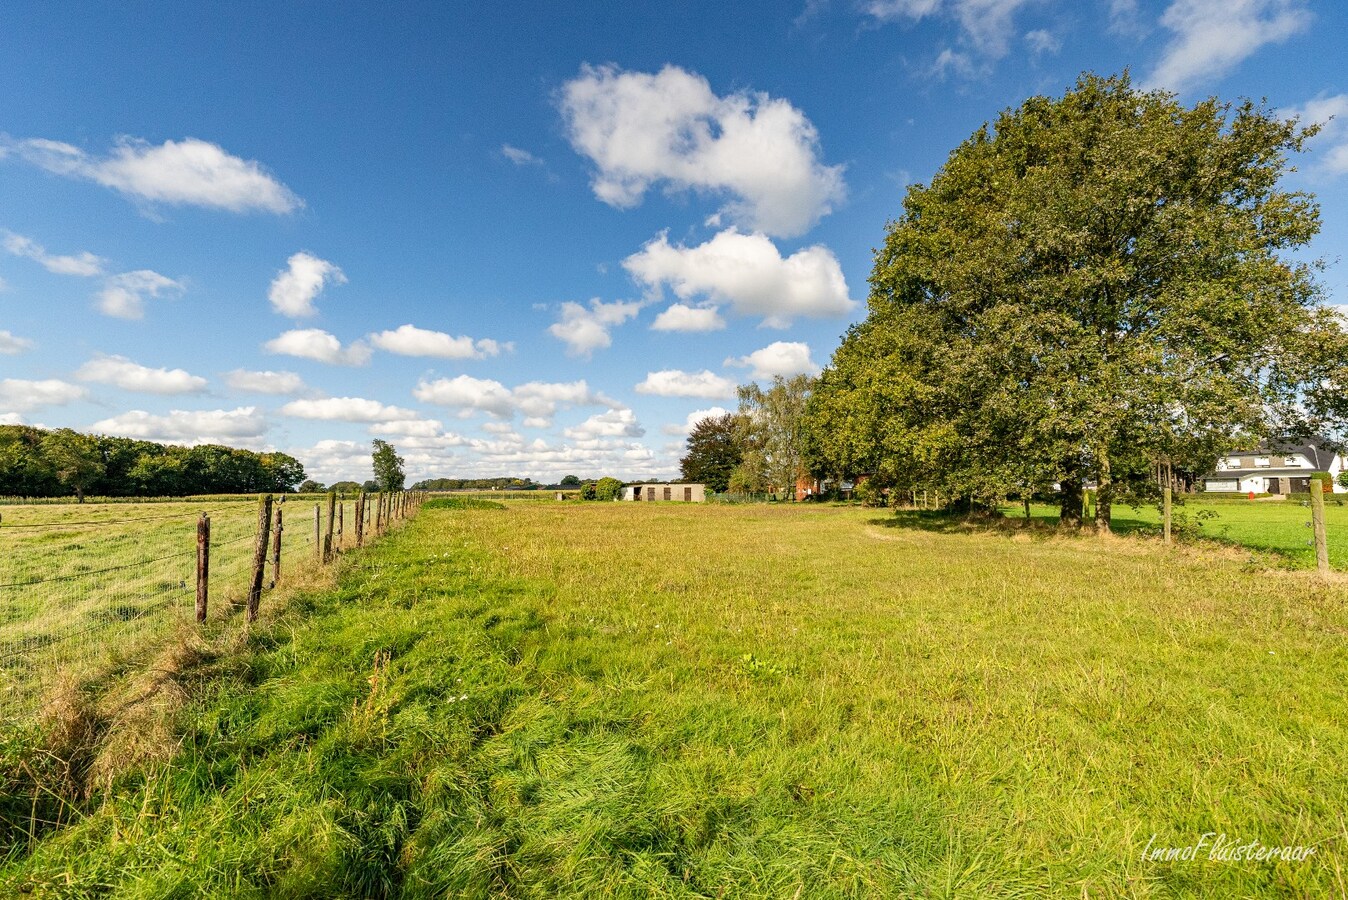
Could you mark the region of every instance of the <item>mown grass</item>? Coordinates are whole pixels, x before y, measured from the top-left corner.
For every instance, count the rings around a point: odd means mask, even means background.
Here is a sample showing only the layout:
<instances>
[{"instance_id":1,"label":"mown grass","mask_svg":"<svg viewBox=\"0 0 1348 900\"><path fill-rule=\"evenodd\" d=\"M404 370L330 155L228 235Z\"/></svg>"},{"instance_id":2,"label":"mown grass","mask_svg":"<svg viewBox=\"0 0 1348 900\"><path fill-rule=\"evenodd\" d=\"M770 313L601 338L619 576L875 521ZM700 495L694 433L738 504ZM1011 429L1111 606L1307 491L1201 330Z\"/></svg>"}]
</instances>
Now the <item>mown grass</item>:
<instances>
[{"instance_id":1,"label":"mown grass","mask_svg":"<svg viewBox=\"0 0 1348 900\"><path fill-rule=\"evenodd\" d=\"M1311 516L1308 501L1286 500L1282 501L1264 500L1256 501L1226 500L1211 502L1190 498L1173 506L1177 529L1181 524L1189 535L1273 554L1293 567L1313 568L1316 562L1312 543ZM1326 530L1331 568L1348 572L1348 505L1341 494L1326 499ZM1113 508L1113 528L1121 534L1159 534L1160 511L1150 506L1134 507L1119 505ZM1054 525L1058 518L1058 508L1034 503L1031 507L1031 519L1041 525ZM1002 511L1011 520L1022 518L1023 510L1018 507L1007 507Z\"/></svg>"},{"instance_id":2,"label":"mown grass","mask_svg":"<svg viewBox=\"0 0 1348 900\"><path fill-rule=\"evenodd\" d=\"M304 595L234 653L203 662L185 684L191 698L174 720L182 749L170 759L133 768L81 806L82 820L11 851L0 889L40 896L764 897L1341 896L1348 782L1348 721L1343 716L1347 586L1305 573L1252 571L1238 559L1141 541L922 530L875 511L824 507L529 504L501 509L430 509L385 544L349 558L338 588ZM1318 852L1305 863L1142 862L1146 843L1188 845L1209 830L1268 844L1314 844Z\"/></svg>"}]
</instances>

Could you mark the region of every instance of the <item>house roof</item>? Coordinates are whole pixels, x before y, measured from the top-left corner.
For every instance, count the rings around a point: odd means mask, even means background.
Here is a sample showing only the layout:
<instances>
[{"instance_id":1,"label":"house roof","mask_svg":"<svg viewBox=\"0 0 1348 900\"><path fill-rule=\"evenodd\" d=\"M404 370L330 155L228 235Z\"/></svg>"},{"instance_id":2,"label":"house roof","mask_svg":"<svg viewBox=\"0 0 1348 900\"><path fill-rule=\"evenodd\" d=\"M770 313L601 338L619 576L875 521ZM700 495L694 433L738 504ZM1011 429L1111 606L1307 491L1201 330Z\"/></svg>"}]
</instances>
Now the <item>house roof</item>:
<instances>
[{"instance_id":1,"label":"house roof","mask_svg":"<svg viewBox=\"0 0 1348 900\"><path fill-rule=\"evenodd\" d=\"M1257 448L1231 451L1225 456L1266 455L1270 454L1283 456L1300 454L1306 457L1315 471L1327 471L1338 454L1333 448L1332 444L1327 438L1316 436L1297 441L1277 442L1264 442ZM1259 472L1268 473L1272 470L1266 467L1257 468L1229 469L1224 471L1229 473L1246 472Z\"/></svg>"}]
</instances>

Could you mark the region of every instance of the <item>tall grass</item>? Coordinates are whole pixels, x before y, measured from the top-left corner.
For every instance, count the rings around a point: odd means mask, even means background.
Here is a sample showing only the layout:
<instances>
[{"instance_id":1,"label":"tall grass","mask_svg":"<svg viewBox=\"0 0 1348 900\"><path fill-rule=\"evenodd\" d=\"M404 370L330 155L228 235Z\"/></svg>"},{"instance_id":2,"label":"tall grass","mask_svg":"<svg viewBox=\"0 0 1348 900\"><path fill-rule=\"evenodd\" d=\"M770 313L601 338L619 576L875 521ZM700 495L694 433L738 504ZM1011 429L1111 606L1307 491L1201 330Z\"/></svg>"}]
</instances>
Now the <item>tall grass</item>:
<instances>
[{"instance_id":1,"label":"tall grass","mask_svg":"<svg viewBox=\"0 0 1348 900\"><path fill-rule=\"evenodd\" d=\"M348 560L338 587L301 595L235 653L197 662L178 681L188 699L172 719L180 752L130 769L83 802L67 826L10 851L0 889L52 896L750 897L1341 896L1348 784L1348 721L1342 716L1348 586L1304 573L1252 571L1238 558L1139 541L913 529L875 511L804 505L524 504L501 509L429 509L393 540ZM1209 830L1268 844L1314 844L1318 853L1305 863L1143 862L1146 844L1187 845Z\"/></svg>"}]
</instances>

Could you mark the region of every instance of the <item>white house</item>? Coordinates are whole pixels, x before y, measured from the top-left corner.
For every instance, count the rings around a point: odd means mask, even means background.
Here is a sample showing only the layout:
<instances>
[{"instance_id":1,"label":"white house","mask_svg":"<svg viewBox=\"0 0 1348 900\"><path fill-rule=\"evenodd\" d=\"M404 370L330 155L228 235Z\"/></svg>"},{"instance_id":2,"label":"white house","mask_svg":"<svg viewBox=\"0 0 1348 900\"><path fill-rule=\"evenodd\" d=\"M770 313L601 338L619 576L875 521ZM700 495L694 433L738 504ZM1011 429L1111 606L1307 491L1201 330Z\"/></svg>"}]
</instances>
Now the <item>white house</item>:
<instances>
[{"instance_id":1,"label":"white house","mask_svg":"<svg viewBox=\"0 0 1348 900\"><path fill-rule=\"evenodd\" d=\"M1324 438L1313 438L1299 444L1273 444L1254 450L1233 451L1219 459L1215 471L1204 479L1204 490L1215 493L1265 493L1279 495L1308 492L1311 473L1328 472L1334 480L1333 491L1342 493L1348 490L1337 482L1345 467L1344 456L1330 449Z\"/></svg>"}]
</instances>

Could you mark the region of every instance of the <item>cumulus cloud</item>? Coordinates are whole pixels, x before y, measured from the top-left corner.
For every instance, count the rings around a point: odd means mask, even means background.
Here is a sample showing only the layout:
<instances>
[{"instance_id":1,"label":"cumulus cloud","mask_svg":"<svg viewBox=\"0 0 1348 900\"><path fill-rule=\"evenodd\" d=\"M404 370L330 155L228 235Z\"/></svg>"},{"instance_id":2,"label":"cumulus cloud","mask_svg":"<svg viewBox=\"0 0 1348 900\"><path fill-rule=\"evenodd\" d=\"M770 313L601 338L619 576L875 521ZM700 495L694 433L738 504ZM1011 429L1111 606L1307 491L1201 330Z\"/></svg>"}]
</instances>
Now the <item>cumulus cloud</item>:
<instances>
[{"instance_id":1,"label":"cumulus cloud","mask_svg":"<svg viewBox=\"0 0 1348 900\"><path fill-rule=\"evenodd\" d=\"M224 374L225 382L232 389L246 392L273 395L294 395L306 392L307 388L299 374L285 371L257 371L237 369Z\"/></svg>"},{"instance_id":2,"label":"cumulus cloud","mask_svg":"<svg viewBox=\"0 0 1348 900\"><path fill-rule=\"evenodd\" d=\"M182 369L150 368L119 355L97 355L75 371L75 377L83 381L111 385L129 391L165 395L200 393L206 389L208 383L206 379L192 374Z\"/></svg>"},{"instance_id":3,"label":"cumulus cloud","mask_svg":"<svg viewBox=\"0 0 1348 900\"><path fill-rule=\"evenodd\" d=\"M0 355L15 355L27 351L35 346L32 340L15 336L9 330L0 330Z\"/></svg>"},{"instance_id":4,"label":"cumulus cloud","mask_svg":"<svg viewBox=\"0 0 1348 900\"><path fill-rule=\"evenodd\" d=\"M754 380L770 379L777 375L786 378L801 374L816 374L821 370L810 357L810 349L805 342L788 342L778 341L742 357L727 359L724 365L751 369Z\"/></svg>"},{"instance_id":5,"label":"cumulus cloud","mask_svg":"<svg viewBox=\"0 0 1348 900\"><path fill-rule=\"evenodd\" d=\"M578 425L564 429L564 436L577 440L592 440L600 438L639 437L645 435L645 429L641 427L631 409L622 408L594 414Z\"/></svg>"},{"instance_id":6,"label":"cumulus cloud","mask_svg":"<svg viewBox=\"0 0 1348 900\"><path fill-rule=\"evenodd\" d=\"M88 392L82 387L56 379L30 380L5 378L0 380L0 412L24 412L48 406L64 405L85 398Z\"/></svg>"},{"instance_id":7,"label":"cumulus cloud","mask_svg":"<svg viewBox=\"0 0 1348 900\"><path fill-rule=\"evenodd\" d=\"M441 436L443 429L443 424L437 420L418 418L408 418L372 423L369 428L369 432L374 435L393 436L416 438L428 438Z\"/></svg>"},{"instance_id":8,"label":"cumulus cloud","mask_svg":"<svg viewBox=\"0 0 1348 900\"><path fill-rule=\"evenodd\" d=\"M1322 126L1319 134L1309 144L1311 151L1323 153L1317 165L1318 169L1331 176L1348 174L1348 93L1329 96L1320 96L1298 107L1291 108L1284 111L1289 117L1297 117L1303 125L1318 124Z\"/></svg>"},{"instance_id":9,"label":"cumulus cloud","mask_svg":"<svg viewBox=\"0 0 1348 900\"><path fill-rule=\"evenodd\" d=\"M254 407L241 407L231 410L172 410L163 416L140 410L132 410L94 423L89 430L93 432L147 440L186 444L217 443L253 445L266 431L267 423Z\"/></svg>"},{"instance_id":10,"label":"cumulus cloud","mask_svg":"<svg viewBox=\"0 0 1348 900\"><path fill-rule=\"evenodd\" d=\"M805 114L785 100L747 91L717 97L703 76L669 65L657 73L626 72L612 66L584 66L577 77L563 86L558 100L572 147L595 165L591 185L598 199L619 209L637 206L649 189L661 184L670 190L687 190L732 196L720 214L746 227L781 236L801 235L845 198L843 167L822 164L817 131Z\"/></svg>"},{"instance_id":11,"label":"cumulus cloud","mask_svg":"<svg viewBox=\"0 0 1348 900\"><path fill-rule=\"evenodd\" d=\"M795 316L822 317L845 315L855 307L836 256L823 245L810 246L783 258L771 240L763 234L744 234L732 228L697 246L671 245L663 232L622 263L625 269L638 281L654 291L668 286L681 301L701 297L713 303L728 304L737 314L763 317L763 324L773 327L787 327Z\"/></svg>"},{"instance_id":12,"label":"cumulus cloud","mask_svg":"<svg viewBox=\"0 0 1348 900\"><path fill-rule=\"evenodd\" d=\"M612 407L619 405L599 392L592 391L584 380L563 383L529 382L510 389L498 381L461 375L454 378L443 378L419 383L413 393L417 400L460 410L462 415L480 411L504 419L522 413L525 426L546 427L555 413L562 408L602 405Z\"/></svg>"},{"instance_id":13,"label":"cumulus cloud","mask_svg":"<svg viewBox=\"0 0 1348 900\"><path fill-rule=\"evenodd\" d=\"M280 214L292 212L304 204L294 193L264 170L258 162L233 156L217 145L194 138L153 145L137 138L120 137L107 156L97 157L67 143L43 139L28 139L9 143L6 148L17 157L57 175L93 181L136 200L173 205L199 206L237 212L262 211Z\"/></svg>"},{"instance_id":14,"label":"cumulus cloud","mask_svg":"<svg viewBox=\"0 0 1348 900\"><path fill-rule=\"evenodd\" d=\"M294 329L283 333L263 345L264 350L270 353L308 359L335 365L359 366L367 363L371 355L370 347L362 341L356 341L345 347L334 335L320 329Z\"/></svg>"},{"instance_id":15,"label":"cumulus cloud","mask_svg":"<svg viewBox=\"0 0 1348 900\"><path fill-rule=\"evenodd\" d=\"M564 302L561 307L561 319L549 327L549 332L555 337L567 344L569 355L588 357L594 350L608 347L612 345L611 328L621 324L638 314L642 306L640 302L616 301L604 304L598 297L590 300L588 308L576 302Z\"/></svg>"},{"instance_id":16,"label":"cumulus cloud","mask_svg":"<svg viewBox=\"0 0 1348 900\"><path fill-rule=\"evenodd\" d=\"M56 274L83 277L93 277L103 274L106 260L89 252L84 251L74 255L53 255L48 253L43 246L27 237L10 232L3 232L3 237L0 242L10 254L36 261L50 272Z\"/></svg>"},{"instance_id":17,"label":"cumulus cloud","mask_svg":"<svg viewBox=\"0 0 1348 900\"><path fill-rule=\"evenodd\" d=\"M719 406L713 406L708 408L696 410L688 414L683 423L672 423L664 425L661 430L666 434L676 436L686 436L703 420L709 418L718 418L727 414L729 410Z\"/></svg>"},{"instance_id":18,"label":"cumulus cloud","mask_svg":"<svg viewBox=\"0 0 1348 900\"><path fill-rule=\"evenodd\" d=\"M720 315L716 307L708 306L691 306L681 303L674 303L659 314L651 326L651 330L662 331L695 333L719 330L726 328L726 322Z\"/></svg>"},{"instance_id":19,"label":"cumulus cloud","mask_svg":"<svg viewBox=\"0 0 1348 900\"><path fill-rule=\"evenodd\" d=\"M146 299L181 295L186 288L183 284L151 270L138 270L111 276L104 281L104 286L95 296L96 308L105 315L126 319L139 319L143 317Z\"/></svg>"},{"instance_id":20,"label":"cumulus cloud","mask_svg":"<svg viewBox=\"0 0 1348 900\"><path fill-rule=\"evenodd\" d=\"M489 339L475 340L466 336L455 337L442 332L418 328L410 324L405 324L395 329L370 335L368 340L376 348L401 355L415 357L433 357L449 359L482 359L499 355L503 350L511 350L514 345Z\"/></svg>"},{"instance_id":21,"label":"cumulus cloud","mask_svg":"<svg viewBox=\"0 0 1348 900\"><path fill-rule=\"evenodd\" d=\"M640 383L635 386L635 390L642 394L666 397L675 397L721 399L736 397L737 384L708 370L692 373L680 370L669 369L648 373L647 377Z\"/></svg>"},{"instance_id":22,"label":"cumulus cloud","mask_svg":"<svg viewBox=\"0 0 1348 900\"><path fill-rule=\"evenodd\" d=\"M916 21L929 17L952 18L960 27L960 41L978 55L993 59L999 59L1007 54L1011 39L1015 32L1014 21L1016 14L1033 0L867 0L862 9L877 21L888 22L906 19Z\"/></svg>"},{"instance_id":23,"label":"cumulus cloud","mask_svg":"<svg viewBox=\"0 0 1348 900\"><path fill-rule=\"evenodd\" d=\"M281 407L280 414L304 419L371 423L415 419L418 414L413 410L386 405L378 401L353 397L330 397L332 398L294 400Z\"/></svg>"},{"instance_id":24,"label":"cumulus cloud","mask_svg":"<svg viewBox=\"0 0 1348 900\"><path fill-rule=\"evenodd\" d=\"M328 284L343 284L348 281L341 269L334 264L301 250L289 257L286 269L279 271L271 283L268 294L269 301L276 312L294 318L310 317L317 313L314 301Z\"/></svg>"},{"instance_id":25,"label":"cumulus cloud","mask_svg":"<svg viewBox=\"0 0 1348 900\"><path fill-rule=\"evenodd\" d=\"M1147 81L1147 86L1182 91L1203 82L1218 79L1266 45L1282 42L1308 28L1312 19L1304 0L1174 0L1161 17L1161 25L1174 34Z\"/></svg>"}]
</instances>

